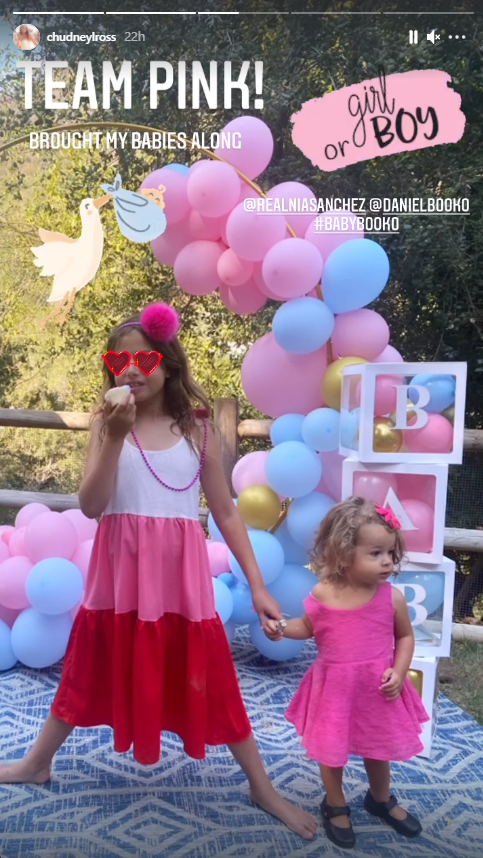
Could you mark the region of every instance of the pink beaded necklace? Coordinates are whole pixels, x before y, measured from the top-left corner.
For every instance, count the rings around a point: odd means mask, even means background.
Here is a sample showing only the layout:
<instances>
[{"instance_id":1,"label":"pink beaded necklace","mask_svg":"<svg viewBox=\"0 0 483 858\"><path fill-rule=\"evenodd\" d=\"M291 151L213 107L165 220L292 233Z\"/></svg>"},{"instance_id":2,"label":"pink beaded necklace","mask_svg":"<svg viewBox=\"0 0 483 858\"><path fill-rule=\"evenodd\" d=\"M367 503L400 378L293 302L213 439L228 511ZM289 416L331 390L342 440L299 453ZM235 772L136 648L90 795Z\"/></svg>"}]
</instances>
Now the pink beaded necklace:
<instances>
[{"instance_id":1,"label":"pink beaded necklace","mask_svg":"<svg viewBox=\"0 0 483 858\"><path fill-rule=\"evenodd\" d=\"M178 488L170 486L163 481L157 474L149 462L144 451L141 446L136 434L132 428L131 434L140 452L144 462L151 473L160 484L167 489L177 492L183 492L189 490L196 482L200 476L206 457L208 433L208 426L207 421L203 418L204 432L204 438L202 454L201 455L199 467L196 474L190 483L185 488Z\"/></svg>"}]
</instances>

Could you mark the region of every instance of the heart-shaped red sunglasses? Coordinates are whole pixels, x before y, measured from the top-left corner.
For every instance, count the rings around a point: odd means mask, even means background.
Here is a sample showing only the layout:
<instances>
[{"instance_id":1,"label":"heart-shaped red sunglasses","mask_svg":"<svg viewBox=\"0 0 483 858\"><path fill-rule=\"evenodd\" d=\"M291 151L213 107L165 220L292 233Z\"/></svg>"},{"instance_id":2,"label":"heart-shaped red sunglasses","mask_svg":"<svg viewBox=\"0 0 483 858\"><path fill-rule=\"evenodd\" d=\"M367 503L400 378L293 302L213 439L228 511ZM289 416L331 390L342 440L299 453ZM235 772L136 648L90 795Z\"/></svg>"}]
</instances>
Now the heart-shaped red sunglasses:
<instances>
[{"instance_id":1,"label":"heart-shaped red sunglasses","mask_svg":"<svg viewBox=\"0 0 483 858\"><path fill-rule=\"evenodd\" d=\"M149 376L158 367L163 356L158 351L152 351L148 353L141 351L135 351L133 358L133 364L131 364L132 357L130 353L126 351L119 353L109 351L102 355L107 367L114 375L119 376L124 372L129 365L136 365L145 376Z\"/></svg>"}]
</instances>

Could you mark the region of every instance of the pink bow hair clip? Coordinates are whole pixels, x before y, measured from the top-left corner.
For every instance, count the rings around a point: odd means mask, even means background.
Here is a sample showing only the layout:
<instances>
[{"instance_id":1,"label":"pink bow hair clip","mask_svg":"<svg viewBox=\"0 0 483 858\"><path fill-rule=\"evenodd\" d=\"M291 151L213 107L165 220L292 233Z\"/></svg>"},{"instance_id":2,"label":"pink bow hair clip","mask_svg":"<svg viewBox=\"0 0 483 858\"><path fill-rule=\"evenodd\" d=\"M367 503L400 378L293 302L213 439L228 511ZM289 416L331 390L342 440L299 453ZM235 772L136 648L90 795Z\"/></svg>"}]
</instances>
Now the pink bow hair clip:
<instances>
[{"instance_id":1,"label":"pink bow hair clip","mask_svg":"<svg viewBox=\"0 0 483 858\"><path fill-rule=\"evenodd\" d=\"M401 525L399 521L391 510L385 508L375 504L375 509L378 514L382 517L389 526L397 530L401 530Z\"/></svg>"}]
</instances>

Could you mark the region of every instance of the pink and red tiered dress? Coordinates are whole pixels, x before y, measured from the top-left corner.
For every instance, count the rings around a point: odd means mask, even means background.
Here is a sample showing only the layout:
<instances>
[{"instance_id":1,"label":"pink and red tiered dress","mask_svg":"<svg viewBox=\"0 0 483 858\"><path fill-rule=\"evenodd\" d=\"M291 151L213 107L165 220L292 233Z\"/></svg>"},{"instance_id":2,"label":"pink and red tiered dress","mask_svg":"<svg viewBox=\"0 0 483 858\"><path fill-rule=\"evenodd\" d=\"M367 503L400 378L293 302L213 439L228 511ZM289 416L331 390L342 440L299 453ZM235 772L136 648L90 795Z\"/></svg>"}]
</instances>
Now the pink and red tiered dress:
<instances>
[{"instance_id":1,"label":"pink and red tiered dress","mask_svg":"<svg viewBox=\"0 0 483 858\"><path fill-rule=\"evenodd\" d=\"M186 491L171 491L160 484L148 469L139 450L126 439L121 452L113 494L98 526L89 567L84 601L75 620L65 658L61 681L51 711L54 716L72 725L85 727L108 725L114 729L114 749L124 753L133 746L134 759L143 764L154 764L160 759L160 733L164 730L178 734L188 755L197 759L205 758L206 746L242 742L250 736L251 728L240 693L226 633L216 610L204 533L199 522L199 479ZM199 460L183 437L171 449L145 453L152 468L168 486L183 488L189 485L199 468Z\"/></svg>"}]
</instances>

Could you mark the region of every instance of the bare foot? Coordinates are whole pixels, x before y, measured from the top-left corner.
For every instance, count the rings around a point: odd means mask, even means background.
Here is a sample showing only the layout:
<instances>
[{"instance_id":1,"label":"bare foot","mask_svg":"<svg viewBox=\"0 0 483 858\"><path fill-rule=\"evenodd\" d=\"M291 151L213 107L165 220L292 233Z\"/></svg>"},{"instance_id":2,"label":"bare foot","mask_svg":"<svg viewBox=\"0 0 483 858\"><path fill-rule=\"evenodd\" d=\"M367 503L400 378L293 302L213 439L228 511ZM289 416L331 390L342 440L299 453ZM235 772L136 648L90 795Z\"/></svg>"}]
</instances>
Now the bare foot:
<instances>
[{"instance_id":1,"label":"bare foot","mask_svg":"<svg viewBox=\"0 0 483 858\"><path fill-rule=\"evenodd\" d=\"M313 839L317 829L317 825L315 819L307 812L293 805L276 792L276 791L270 784L270 788L260 793L250 790L250 796L251 800L265 811L279 819L292 831L298 834L305 839L309 840Z\"/></svg>"},{"instance_id":2,"label":"bare foot","mask_svg":"<svg viewBox=\"0 0 483 858\"><path fill-rule=\"evenodd\" d=\"M399 820L405 820L407 817L407 813L403 808L398 805L397 805L389 811L390 815Z\"/></svg>"},{"instance_id":3,"label":"bare foot","mask_svg":"<svg viewBox=\"0 0 483 858\"><path fill-rule=\"evenodd\" d=\"M43 784L50 780L50 767L40 768L34 766L26 760L17 762L3 765L0 765L0 784L28 783L33 784Z\"/></svg>"}]
</instances>

